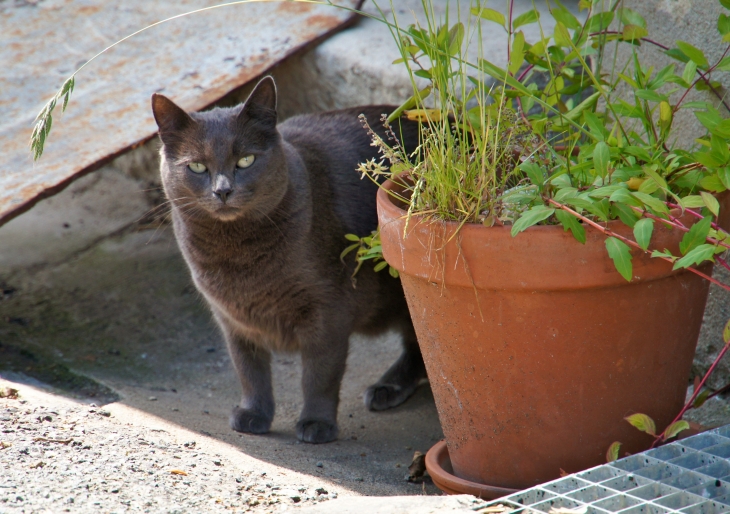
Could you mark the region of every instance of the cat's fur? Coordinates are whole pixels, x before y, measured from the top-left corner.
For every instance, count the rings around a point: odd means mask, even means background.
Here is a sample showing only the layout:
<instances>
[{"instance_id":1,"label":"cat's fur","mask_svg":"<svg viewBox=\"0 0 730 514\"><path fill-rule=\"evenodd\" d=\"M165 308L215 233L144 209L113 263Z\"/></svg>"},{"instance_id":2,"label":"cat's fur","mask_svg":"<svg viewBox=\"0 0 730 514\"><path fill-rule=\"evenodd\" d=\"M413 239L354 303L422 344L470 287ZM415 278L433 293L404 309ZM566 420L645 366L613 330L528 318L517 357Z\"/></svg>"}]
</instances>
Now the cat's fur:
<instances>
[{"instance_id":1,"label":"cat's fur","mask_svg":"<svg viewBox=\"0 0 730 514\"><path fill-rule=\"evenodd\" d=\"M304 406L295 430L300 441L325 443L337 439L337 408L348 348L348 337L353 333L377 334L393 328L403 334L403 354L378 382L366 390L365 403L370 410L384 410L406 401L426 374L399 280L366 264L358 272L356 289L352 285L353 255L343 264L339 256L347 243L344 234L369 235L377 226L375 199L377 186L356 172L357 164L378 156L357 116L363 112L378 133L385 136L379 117L393 107L375 106L294 117L277 125L275 84L270 76L260 81L245 103L236 107L187 114L164 96L152 95L152 108L162 139L161 172L165 192L171 203L174 231L197 288L202 292L222 330L243 389L240 405L234 408L230 420L233 430L261 434L268 431L275 413L270 368L270 351L301 352ZM418 140L416 124L404 121L398 129L407 148L414 148ZM253 153L255 163L244 170L236 167L239 158ZM196 175L187 165L191 162L203 163L208 171Z\"/></svg>"}]
</instances>

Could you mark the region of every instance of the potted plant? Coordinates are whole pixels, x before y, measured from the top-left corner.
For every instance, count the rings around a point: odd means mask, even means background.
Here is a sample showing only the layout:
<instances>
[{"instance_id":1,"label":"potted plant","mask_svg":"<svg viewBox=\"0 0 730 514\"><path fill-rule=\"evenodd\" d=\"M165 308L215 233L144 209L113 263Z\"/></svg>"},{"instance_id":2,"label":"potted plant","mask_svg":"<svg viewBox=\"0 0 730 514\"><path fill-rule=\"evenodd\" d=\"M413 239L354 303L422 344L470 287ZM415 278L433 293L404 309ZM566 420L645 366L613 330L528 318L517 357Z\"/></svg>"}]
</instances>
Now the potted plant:
<instances>
[{"instance_id":1,"label":"potted plant","mask_svg":"<svg viewBox=\"0 0 730 514\"><path fill-rule=\"evenodd\" d=\"M363 164L360 171L375 178L385 173L390 179L377 195L383 257L400 274L428 372L454 473L463 483L489 484L481 493L496 496L599 464L618 455L618 441L631 453L674 436L687 425L676 416L682 407L710 281L712 265L727 248L726 189L730 188L730 125L710 102L687 102L690 89L718 89L711 74L730 70L730 57L710 64L701 50L680 41L666 52L678 62L659 70L642 64L636 48L651 43L643 17L617 1L581 1L583 24L557 1L550 9L556 28L537 41L526 41L520 26L542 22L536 9L513 18L513 2L508 1L508 17L477 2L466 22L439 24L429 15L425 26L393 27L397 43L414 85L414 96L394 113L425 121L421 150L411 155L374 135L374 142L391 162L391 173L375 160ZM479 19L489 20L507 32L509 59L504 69L481 57L473 61L464 54L464 40L481 37ZM708 132L689 148L677 140L675 115L681 110L692 110ZM604 66L604 56L616 46L628 60ZM728 39L730 20L724 13L718 23L719 37ZM619 421L626 417L645 434ZM653 424L667 428L657 435ZM434 12L424 0L424 12Z\"/></svg>"}]
</instances>

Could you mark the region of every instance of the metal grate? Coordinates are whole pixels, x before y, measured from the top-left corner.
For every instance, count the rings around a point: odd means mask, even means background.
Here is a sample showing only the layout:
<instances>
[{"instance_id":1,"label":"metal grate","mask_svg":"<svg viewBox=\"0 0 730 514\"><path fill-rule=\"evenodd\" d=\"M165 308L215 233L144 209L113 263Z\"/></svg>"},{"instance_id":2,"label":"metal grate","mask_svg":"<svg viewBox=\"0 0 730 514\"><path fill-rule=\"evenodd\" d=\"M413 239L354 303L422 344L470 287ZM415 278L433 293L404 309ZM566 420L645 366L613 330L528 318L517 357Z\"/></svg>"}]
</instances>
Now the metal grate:
<instances>
[{"instance_id":1,"label":"metal grate","mask_svg":"<svg viewBox=\"0 0 730 514\"><path fill-rule=\"evenodd\" d=\"M668 513L703 514L730 513L730 425L613 462L543 484L488 503L479 509L500 504L512 510L512 514L547 513L554 509L574 509L587 514L663 514Z\"/></svg>"}]
</instances>

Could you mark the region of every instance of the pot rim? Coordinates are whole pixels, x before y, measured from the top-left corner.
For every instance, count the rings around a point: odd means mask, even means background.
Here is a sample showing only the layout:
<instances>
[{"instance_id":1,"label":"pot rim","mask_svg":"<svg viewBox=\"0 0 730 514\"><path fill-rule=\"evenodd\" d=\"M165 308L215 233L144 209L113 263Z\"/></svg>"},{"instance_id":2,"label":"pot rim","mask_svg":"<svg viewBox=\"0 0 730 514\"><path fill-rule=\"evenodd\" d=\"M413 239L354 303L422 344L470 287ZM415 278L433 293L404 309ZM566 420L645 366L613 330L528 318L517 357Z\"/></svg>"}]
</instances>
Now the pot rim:
<instances>
[{"instance_id":1,"label":"pot rim","mask_svg":"<svg viewBox=\"0 0 730 514\"><path fill-rule=\"evenodd\" d=\"M426 220L423 216L412 215L406 229L406 211L396 204L388 192L403 187L388 179L377 192L377 205L384 259L402 274L417 277L434 283L488 290L552 291L629 286L680 275L688 270L672 270L672 264L650 256L636 249L631 248L633 275L632 282L627 282L617 271L605 248L606 236L597 230L586 230L586 244L581 244L560 225L535 225L512 238L510 226L485 227L479 224L437 220ZM656 222L651 247L670 250L679 256L679 244L684 232ZM606 225L616 234L632 238L633 230L619 220L611 220ZM695 218L685 212L683 219L689 226ZM700 268L706 273L711 271L711 263L705 263Z\"/></svg>"}]
</instances>

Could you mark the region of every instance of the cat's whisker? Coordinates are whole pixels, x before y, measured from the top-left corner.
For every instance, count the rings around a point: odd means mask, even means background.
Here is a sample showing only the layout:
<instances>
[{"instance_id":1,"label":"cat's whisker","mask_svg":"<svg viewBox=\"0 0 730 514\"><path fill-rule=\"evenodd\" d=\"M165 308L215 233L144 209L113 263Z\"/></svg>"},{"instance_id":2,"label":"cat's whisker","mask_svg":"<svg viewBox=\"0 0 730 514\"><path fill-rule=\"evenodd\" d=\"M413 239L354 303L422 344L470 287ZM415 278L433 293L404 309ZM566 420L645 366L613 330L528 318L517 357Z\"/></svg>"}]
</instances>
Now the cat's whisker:
<instances>
[{"instance_id":1,"label":"cat's whisker","mask_svg":"<svg viewBox=\"0 0 730 514\"><path fill-rule=\"evenodd\" d=\"M277 229L284 239L286 237L284 233L278 225L269 215L259 209L254 209L255 213L256 212L270 221L273 226ZM272 213L276 211L276 209L273 210Z\"/></svg>"}]
</instances>

